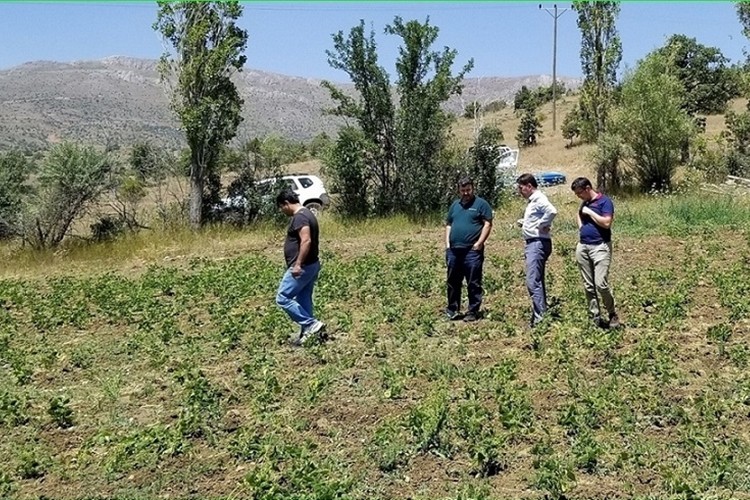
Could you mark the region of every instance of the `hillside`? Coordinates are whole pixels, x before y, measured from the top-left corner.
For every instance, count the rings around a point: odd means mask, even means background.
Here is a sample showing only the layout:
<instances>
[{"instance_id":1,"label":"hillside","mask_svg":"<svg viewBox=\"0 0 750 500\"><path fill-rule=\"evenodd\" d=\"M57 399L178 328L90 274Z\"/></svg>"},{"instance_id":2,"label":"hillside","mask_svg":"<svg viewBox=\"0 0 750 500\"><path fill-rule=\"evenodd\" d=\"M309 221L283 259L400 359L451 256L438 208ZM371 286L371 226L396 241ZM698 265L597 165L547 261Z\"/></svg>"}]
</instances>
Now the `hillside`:
<instances>
[{"instance_id":1,"label":"hillside","mask_svg":"<svg viewBox=\"0 0 750 500\"><path fill-rule=\"evenodd\" d=\"M31 62L0 72L0 147L39 149L66 138L104 145L126 145L143 138L168 147L180 146L182 137L168 104L167 93L158 76L155 61L116 56L100 60L65 63L44 61ZM306 141L322 131L333 135L342 121L321 112L333 104L326 90L320 86L320 80L275 74L251 69L235 75L239 91L245 101L244 120L238 135L239 139L275 134ZM474 100L485 104L495 100L510 100L522 84L531 87L550 84L550 77L542 75L524 77L467 79L464 94L448 103L448 109L461 114L466 104ZM569 86L576 86L576 79L560 77ZM341 85L346 90L351 91L351 85Z\"/></svg>"}]
</instances>

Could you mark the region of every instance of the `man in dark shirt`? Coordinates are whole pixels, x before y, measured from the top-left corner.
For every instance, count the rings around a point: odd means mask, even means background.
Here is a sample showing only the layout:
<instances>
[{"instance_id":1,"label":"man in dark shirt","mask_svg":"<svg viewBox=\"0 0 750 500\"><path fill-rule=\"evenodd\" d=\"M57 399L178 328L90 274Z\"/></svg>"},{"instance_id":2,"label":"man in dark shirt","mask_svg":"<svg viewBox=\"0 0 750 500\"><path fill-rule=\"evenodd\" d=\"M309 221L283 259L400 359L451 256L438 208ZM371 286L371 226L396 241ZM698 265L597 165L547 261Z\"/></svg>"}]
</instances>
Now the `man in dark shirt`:
<instances>
[{"instance_id":1,"label":"man in dark shirt","mask_svg":"<svg viewBox=\"0 0 750 500\"><path fill-rule=\"evenodd\" d=\"M326 326L314 317L313 298L313 289L320 270L319 253L319 227L315 215L300 204L298 195L294 191L286 190L278 195L276 201L280 210L291 219L284 244L284 255L287 269L279 285L276 302L289 316L293 321L300 325L300 333L296 343L300 345L304 344L311 338L321 333Z\"/></svg>"},{"instance_id":2,"label":"man in dark shirt","mask_svg":"<svg viewBox=\"0 0 750 500\"><path fill-rule=\"evenodd\" d=\"M584 177L579 177L572 182L571 188L577 197L583 201L576 216L579 229L579 242L576 248L576 259L582 275L590 315L598 326L616 328L621 325L615 309L615 302L611 292L608 277L612 256L611 227L614 215L614 207L611 199L605 195L594 191L590 180ZM600 305L597 295L597 291L601 297L601 301L609 316L608 321L602 318Z\"/></svg>"},{"instance_id":3,"label":"man in dark shirt","mask_svg":"<svg viewBox=\"0 0 750 500\"><path fill-rule=\"evenodd\" d=\"M448 319L458 319L461 302L461 293L464 277L467 283L468 310L463 320L469 322L479 319L482 300L482 272L484 257L484 245L491 231L493 215L491 206L483 199L475 196L473 182L470 177L463 177L458 184L460 199L453 202L447 214L445 239L447 272L447 297L448 303L445 313Z\"/></svg>"}]
</instances>

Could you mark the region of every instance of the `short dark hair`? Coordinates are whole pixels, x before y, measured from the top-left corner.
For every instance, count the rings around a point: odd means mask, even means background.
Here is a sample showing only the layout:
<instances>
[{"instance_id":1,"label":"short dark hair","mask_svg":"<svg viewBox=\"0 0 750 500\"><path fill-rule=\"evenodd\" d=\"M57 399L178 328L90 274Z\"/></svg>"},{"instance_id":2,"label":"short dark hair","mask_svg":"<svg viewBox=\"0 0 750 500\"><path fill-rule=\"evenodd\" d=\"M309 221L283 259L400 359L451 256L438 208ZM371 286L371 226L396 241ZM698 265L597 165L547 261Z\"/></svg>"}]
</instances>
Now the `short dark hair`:
<instances>
[{"instance_id":1,"label":"short dark hair","mask_svg":"<svg viewBox=\"0 0 750 500\"><path fill-rule=\"evenodd\" d=\"M469 185L473 186L474 185L473 181L471 177L467 175L468 176L463 176L459 178L458 182L458 186L461 187L469 186Z\"/></svg>"},{"instance_id":2,"label":"short dark hair","mask_svg":"<svg viewBox=\"0 0 750 500\"><path fill-rule=\"evenodd\" d=\"M571 190L576 191L582 189L591 188L593 187L590 180L585 177L577 177L571 184Z\"/></svg>"},{"instance_id":3,"label":"short dark hair","mask_svg":"<svg viewBox=\"0 0 750 500\"><path fill-rule=\"evenodd\" d=\"M276 199L276 203L278 207L280 207L287 203L291 204L295 204L299 203L299 198L297 194L290 189L287 189L282 191L277 195Z\"/></svg>"},{"instance_id":4,"label":"short dark hair","mask_svg":"<svg viewBox=\"0 0 750 500\"><path fill-rule=\"evenodd\" d=\"M518 185L530 185L534 187L534 188L538 188L538 184L537 181L533 175L529 173L524 173L518 177L516 181Z\"/></svg>"}]
</instances>

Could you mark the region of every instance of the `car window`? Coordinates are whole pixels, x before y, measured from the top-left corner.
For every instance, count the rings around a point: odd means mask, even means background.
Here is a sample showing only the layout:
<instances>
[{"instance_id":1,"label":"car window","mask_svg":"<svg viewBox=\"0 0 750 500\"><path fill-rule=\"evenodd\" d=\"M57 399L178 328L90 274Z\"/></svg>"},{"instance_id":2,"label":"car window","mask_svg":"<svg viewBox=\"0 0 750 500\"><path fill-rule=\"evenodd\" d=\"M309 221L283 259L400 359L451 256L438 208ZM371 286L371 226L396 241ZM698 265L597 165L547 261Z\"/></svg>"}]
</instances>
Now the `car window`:
<instances>
[{"instance_id":1,"label":"car window","mask_svg":"<svg viewBox=\"0 0 750 500\"><path fill-rule=\"evenodd\" d=\"M296 184L293 179L286 179L284 182L284 188L286 189L290 189L294 191L298 191L299 190L297 185Z\"/></svg>"},{"instance_id":2,"label":"car window","mask_svg":"<svg viewBox=\"0 0 750 500\"><path fill-rule=\"evenodd\" d=\"M308 188L313 185L313 180L307 177L302 177L298 179L298 180L302 187L303 188Z\"/></svg>"}]
</instances>

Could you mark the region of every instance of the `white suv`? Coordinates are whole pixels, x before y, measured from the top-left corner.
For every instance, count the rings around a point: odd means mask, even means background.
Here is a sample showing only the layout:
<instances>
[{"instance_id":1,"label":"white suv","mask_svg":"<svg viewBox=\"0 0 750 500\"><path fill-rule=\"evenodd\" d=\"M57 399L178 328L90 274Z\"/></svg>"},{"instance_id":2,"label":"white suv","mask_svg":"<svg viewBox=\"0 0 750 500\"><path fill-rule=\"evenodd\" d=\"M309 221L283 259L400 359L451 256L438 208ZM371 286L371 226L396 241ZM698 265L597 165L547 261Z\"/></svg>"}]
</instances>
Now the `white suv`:
<instances>
[{"instance_id":1,"label":"white suv","mask_svg":"<svg viewBox=\"0 0 750 500\"><path fill-rule=\"evenodd\" d=\"M268 196L270 202L275 202L275 197L273 201L270 198L275 196L275 194L285 188L293 190L299 197L300 203L317 216L324 208L330 204L330 199L324 186L320 178L314 175L302 174L291 174L278 177L263 179L256 182L256 184L263 194L264 198ZM222 203L226 208L244 209L247 201L244 196L238 196L223 198Z\"/></svg>"}]
</instances>

